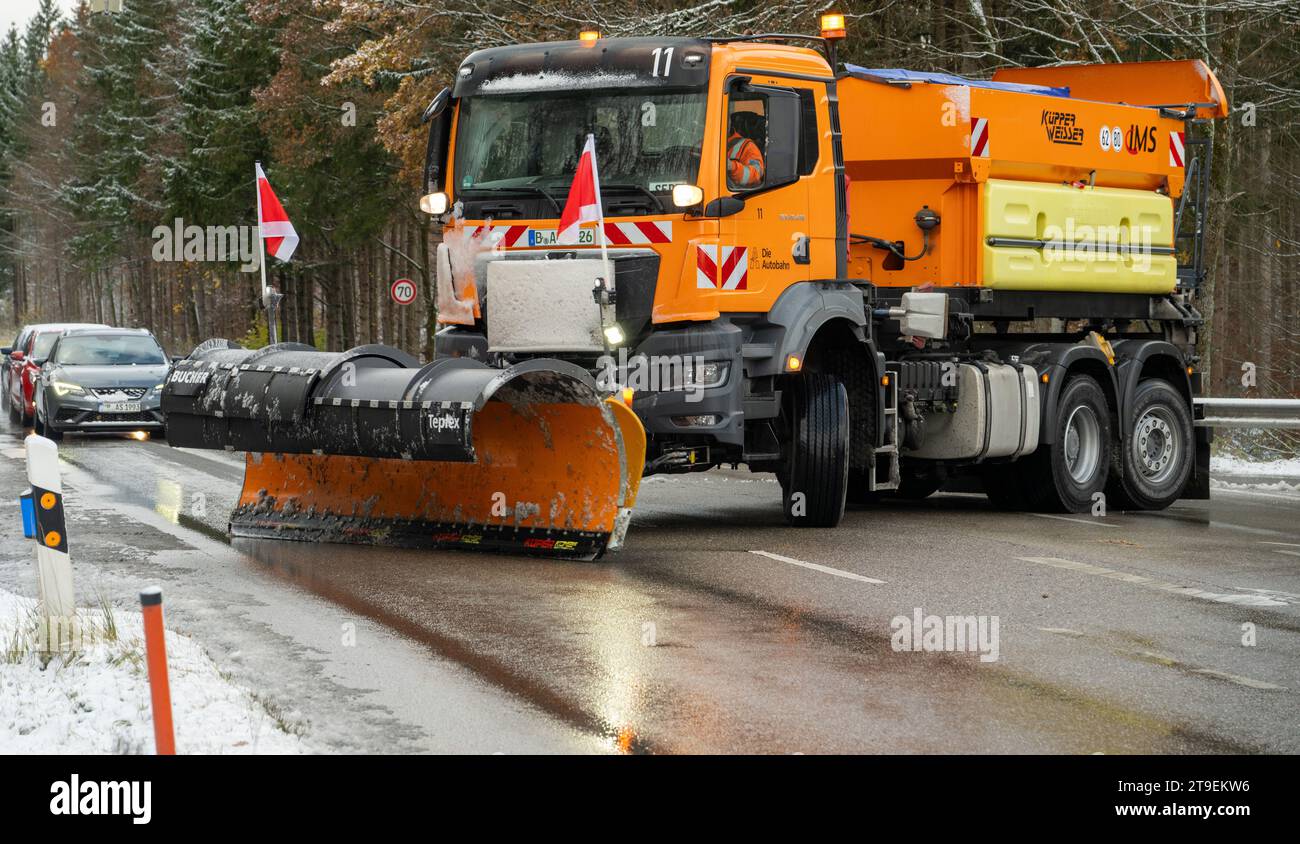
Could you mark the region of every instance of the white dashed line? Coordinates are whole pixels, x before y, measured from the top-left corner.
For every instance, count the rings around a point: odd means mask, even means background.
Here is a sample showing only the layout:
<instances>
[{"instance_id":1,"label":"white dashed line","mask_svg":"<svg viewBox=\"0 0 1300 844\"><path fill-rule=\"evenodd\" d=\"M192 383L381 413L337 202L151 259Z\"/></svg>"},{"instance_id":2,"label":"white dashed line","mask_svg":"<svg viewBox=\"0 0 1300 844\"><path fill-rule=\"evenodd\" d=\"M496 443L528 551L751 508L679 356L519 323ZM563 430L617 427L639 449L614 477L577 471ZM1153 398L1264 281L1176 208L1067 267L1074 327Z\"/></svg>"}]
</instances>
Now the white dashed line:
<instances>
[{"instance_id":1,"label":"white dashed line","mask_svg":"<svg viewBox=\"0 0 1300 844\"><path fill-rule=\"evenodd\" d=\"M1219 603L1264 607L1271 606L1286 606L1288 602L1258 594L1248 595L1214 593L1194 587L1182 586L1139 575L1090 564L1053 557L1017 557L1018 560L1115 580L1187 597Z\"/></svg>"},{"instance_id":2,"label":"white dashed line","mask_svg":"<svg viewBox=\"0 0 1300 844\"><path fill-rule=\"evenodd\" d=\"M856 581L880 585L885 583L885 581L860 575L850 572L818 564L808 562L761 550L751 550L749 553L828 574Z\"/></svg>"},{"instance_id":3,"label":"white dashed line","mask_svg":"<svg viewBox=\"0 0 1300 844\"><path fill-rule=\"evenodd\" d=\"M1271 691L1284 690L1284 687L1242 676L1210 669L1192 669L1192 673L1218 678L1253 689Z\"/></svg>"},{"instance_id":4,"label":"white dashed line","mask_svg":"<svg viewBox=\"0 0 1300 844\"><path fill-rule=\"evenodd\" d=\"M1071 517L1048 514L1036 513L1031 513L1027 515L1030 515L1041 518L1053 519L1099 527L1112 528L1116 528L1120 525L1109 524L1092 519L1075 518Z\"/></svg>"}]
</instances>

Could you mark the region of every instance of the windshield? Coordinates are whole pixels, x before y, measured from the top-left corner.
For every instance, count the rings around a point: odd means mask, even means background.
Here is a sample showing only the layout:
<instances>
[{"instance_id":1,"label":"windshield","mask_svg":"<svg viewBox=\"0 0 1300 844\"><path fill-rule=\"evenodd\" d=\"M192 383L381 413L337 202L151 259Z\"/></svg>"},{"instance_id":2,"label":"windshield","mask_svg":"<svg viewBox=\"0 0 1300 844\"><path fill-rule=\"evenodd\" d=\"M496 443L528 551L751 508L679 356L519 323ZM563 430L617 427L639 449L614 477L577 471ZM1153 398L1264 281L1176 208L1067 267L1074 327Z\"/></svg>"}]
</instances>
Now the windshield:
<instances>
[{"instance_id":1,"label":"windshield","mask_svg":"<svg viewBox=\"0 0 1300 844\"><path fill-rule=\"evenodd\" d=\"M696 181L703 138L705 99L704 92L622 91L548 91L523 95L470 97L462 101L457 134L455 176L459 191L488 190L506 192L516 188L549 190L562 202L574 175L587 133L595 133L599 174L603 189L630 189L669 194L675 185Z\"/></svg>"},{"instance_id":2,"label":"windshield","mask_svg":"<svg viewBox=\"0 0 1300 844\"><path fill-rule=\"evenodd\" d=\"M162 350L153 338L145 335L97 336L66 336L58 348L56 363L77 366L148 365L160 365L166 362Z\"/></svg>"},{"instance_id":3,"label":"windshield","mask_svg":"<svg viewBox=\"0 0 1300 844\"><path fill-rule=\"evenodd\" d=\"M55 331L53 332L46 332L38 334L33 345L31 356L34 359L39 360L47 358L52 347L59 336L61 332Z\"/></svg>"}]
</instances>

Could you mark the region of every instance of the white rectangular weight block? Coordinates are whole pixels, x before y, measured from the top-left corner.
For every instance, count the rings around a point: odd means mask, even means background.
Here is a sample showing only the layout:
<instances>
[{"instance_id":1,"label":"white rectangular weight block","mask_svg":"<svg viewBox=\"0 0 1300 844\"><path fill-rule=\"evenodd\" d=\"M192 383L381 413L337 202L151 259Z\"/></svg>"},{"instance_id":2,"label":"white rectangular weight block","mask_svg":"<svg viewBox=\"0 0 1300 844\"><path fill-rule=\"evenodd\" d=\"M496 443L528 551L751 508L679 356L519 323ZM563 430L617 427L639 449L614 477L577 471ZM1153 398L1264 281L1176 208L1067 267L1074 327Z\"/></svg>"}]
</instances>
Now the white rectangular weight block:
<instances>
[{"instance_id":1,"label":"white rectangular weight block","mask_svg":"<svg viewBox=\"0 0 1300 844\"><path fill-rule=\"evenodd\" d=\"M494 352L599 352L605 350L599 307L593 297L593 290L604 273L602 260L564 259L560 260L494 260L488 264L486 317L489 349Z\"/></svg>"}]
</instances>

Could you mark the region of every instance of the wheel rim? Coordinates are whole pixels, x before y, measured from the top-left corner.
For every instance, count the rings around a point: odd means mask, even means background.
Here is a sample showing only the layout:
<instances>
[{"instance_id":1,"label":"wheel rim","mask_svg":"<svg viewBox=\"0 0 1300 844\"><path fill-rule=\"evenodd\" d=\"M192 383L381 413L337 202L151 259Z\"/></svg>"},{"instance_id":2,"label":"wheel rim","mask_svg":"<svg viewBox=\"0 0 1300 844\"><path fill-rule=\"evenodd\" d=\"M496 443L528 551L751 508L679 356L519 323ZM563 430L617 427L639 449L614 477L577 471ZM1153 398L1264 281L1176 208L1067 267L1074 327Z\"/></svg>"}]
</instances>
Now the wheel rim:
<instances>
[{"instance_id":1,"label":"wheel rim","mask_svg":"<svg viewBox=\"0 0 1300 844\"><path fill-rule=\"evenodd\" d=\"M1067 471L1073 481L1078 484L1085 485L1093 478L1100 464L1101 448L1101 428L1097 416L1089 406L1079 405L1072 410L1066 424L1064 440L1064 454Z\"/></svg>"},{"instance_id":2,"label":"wheel rim","mask_svg":"<svg viewBox=\"0 0 1300 844\"><path fill-rule=\"evenodd\" d=\"M1145 480L1153 484L1161 484L1175 474L1181 464L1184 445L1176 419L1168 409L1163 407L1152 407L1137 420L1130 442L1137 468Z\"/></svg>"}]
</instances>

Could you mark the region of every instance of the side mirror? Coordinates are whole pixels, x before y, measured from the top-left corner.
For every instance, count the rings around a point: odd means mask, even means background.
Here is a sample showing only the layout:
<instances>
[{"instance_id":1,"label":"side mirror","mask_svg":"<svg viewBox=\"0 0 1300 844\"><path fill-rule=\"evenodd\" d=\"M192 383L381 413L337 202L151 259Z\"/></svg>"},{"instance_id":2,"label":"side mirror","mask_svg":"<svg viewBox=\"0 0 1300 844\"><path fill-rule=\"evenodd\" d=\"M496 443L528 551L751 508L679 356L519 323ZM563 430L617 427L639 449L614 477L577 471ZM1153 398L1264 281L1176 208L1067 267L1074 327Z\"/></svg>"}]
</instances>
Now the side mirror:
<instances>
[{"instance_id":1,"label":"side mirror","mask_svg":"<svg viewBox=\"0 0 1300 844\"><path fill-rule=\"evenodd\" d=\"M703 217L720 218L733 215L744 209L745 205L744 200L738 197L728 195L719 197L709 202L704 208Z\"/></svg>"},{"instance_id":2,"label":"side mirror","mask_svg":"<svg viewBox=\"0 0 1300 844\"><path fill-rule=\"evenodd\" d=\"M12 351L12 347L2 347L0 350L0 356L6 356L10 355Z\"/></svg>"},{"instance_id":3,"label":"side mirror","mask_svg":"<svg viewBox=\"0 0 1300 844\"><path fill-rule=\"evenodd\" d=\"M173 365L187 358L185 355L170 355L170 363Z\"/></svg>"},{"instance_id":4,"label":"side mirror","mask_svg":"<svg viewBox=\"0 0 1300 844\"><path fill-rule=\"evenodd\" d=\"M20 350L12 350L8 352L10 359L17 361L22 361L24 358L24 353Z\"/></svg>"},{"instance_id":5,"label":"side mirror","mask_svg":"<svg viewBox=\"0 0 1300 844\"><path fill-rule=\"evenodd\" d=\"M32 362L34 365L43 369L49 363L48 358L44 358L40 359L33 358Z\"/></svg>"}]
</instances>

